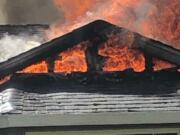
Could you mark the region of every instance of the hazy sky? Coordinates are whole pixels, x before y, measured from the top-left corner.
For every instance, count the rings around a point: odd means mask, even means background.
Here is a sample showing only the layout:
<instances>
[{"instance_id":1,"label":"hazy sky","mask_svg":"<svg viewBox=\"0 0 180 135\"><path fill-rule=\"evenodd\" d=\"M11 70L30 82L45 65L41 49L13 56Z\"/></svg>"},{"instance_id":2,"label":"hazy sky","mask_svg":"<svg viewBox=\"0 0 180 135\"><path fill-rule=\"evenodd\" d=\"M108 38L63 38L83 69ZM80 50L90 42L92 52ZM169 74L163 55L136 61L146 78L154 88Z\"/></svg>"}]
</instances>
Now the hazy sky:
<instances>
[{"instance_id":1,"label":"hazy sky","mask_svg":"<svg viewBox=\"0 0 180 135\"><path fill-rule=\"evenodd\" d=\"M6 23L7 19L7 18L6 15L7 17L6 12L4 8L5 6L5 1L7 0L0 0L0 24L2 24Z\"/></svg>"},{"instance_id":2,"label":"hazy sky","mask_svg":"<svg viewBox=\"0 0 180 135\"><path fill-rule=\"evenodd\" d=\"M60 18L62 17L54 6L52 0L0 0L0 24L8 23L13 24L34 24L38 23L43 24L43 23L48 24L54 22Z\"/></svg>"}]
</instances>

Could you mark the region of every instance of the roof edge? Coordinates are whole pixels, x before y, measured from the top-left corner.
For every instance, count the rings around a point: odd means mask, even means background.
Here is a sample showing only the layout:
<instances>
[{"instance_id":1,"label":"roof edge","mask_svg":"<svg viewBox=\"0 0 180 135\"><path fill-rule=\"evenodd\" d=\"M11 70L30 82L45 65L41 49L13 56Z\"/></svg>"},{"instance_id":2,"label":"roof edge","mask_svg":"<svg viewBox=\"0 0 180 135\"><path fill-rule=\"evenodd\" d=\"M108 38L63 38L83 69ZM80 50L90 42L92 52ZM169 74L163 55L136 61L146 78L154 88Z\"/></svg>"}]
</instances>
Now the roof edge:
<instances>
[{"instance_id":1,"label":"roof edge","mask_svg":"<svg viewBox=\"0 0 180 135\"><path fill-rule=\"evenodd\" d=\"M115 125L131 125L160 124L180 124L180 113L179 111L171 112L164 111L161 111L157 112L137 112L109 113L102 113L80 114L61 114L41 115L18 115L4 116L0 116L0 128L14 128L19 127L23 128L28 127L34 127L65 126L80 126L84 125L88 126Z\"/></svg>"}]
</instances>

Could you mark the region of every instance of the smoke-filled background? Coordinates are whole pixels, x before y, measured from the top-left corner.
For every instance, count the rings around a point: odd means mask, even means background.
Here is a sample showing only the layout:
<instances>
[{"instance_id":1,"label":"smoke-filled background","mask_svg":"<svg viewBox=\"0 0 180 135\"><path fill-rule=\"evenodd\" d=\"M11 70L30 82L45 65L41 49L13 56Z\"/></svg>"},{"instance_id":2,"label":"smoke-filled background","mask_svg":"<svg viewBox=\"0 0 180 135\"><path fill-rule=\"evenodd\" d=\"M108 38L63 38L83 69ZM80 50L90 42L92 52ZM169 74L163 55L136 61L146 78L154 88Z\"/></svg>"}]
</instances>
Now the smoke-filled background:
<instances>
[{"instance_id":1,"label":"smoke-filled background","mask_svg":"<svg viewBox=\"0 0 180 135\"><path fill-rule=\"evenodd\" d=\"M60 19L62 15L61 13L57 11L57 9L54 5L53 0L0 0L0 24L40 24L50 24L54 22L59 18Z\"/></svg>"},{"instance_id":2,"label":"smoke-filled background","mask_svg":"<svg viewBox=\"0 0 180 135\"><path fill-rule=\"evenodd\" d=\"M7 13L5 9L5 6L6 0L0 0L0 24L6 24L7 22Z\"/></svg>"}]
</instances>

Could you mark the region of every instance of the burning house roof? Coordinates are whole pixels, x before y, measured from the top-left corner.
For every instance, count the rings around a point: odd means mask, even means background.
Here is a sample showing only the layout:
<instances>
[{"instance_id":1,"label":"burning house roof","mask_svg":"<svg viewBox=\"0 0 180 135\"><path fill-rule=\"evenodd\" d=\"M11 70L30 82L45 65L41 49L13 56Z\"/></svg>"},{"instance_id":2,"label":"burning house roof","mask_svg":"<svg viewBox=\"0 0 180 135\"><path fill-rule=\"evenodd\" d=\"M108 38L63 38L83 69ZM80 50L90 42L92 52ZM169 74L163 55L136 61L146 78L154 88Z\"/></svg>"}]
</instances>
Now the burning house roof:
<instances>
[{"instance_id":1,"label":"burning house roof","mask_svg":"<svg viewBox=\"0 0 180 135\"><path fill-rule=\"evenodd\" d=\"M138 51L138 49L148 55L162 59L172 63L178 66L180 65L180 59L179 50L172 47L164 44L160 42L144 37L136 33L134 33L123 28L120 28L104 21L98 20L86 25L71 32L65 35L55 39L31 50L12 58L7 61L0 64L0 78L11 74L17 71L19 71L26 67L46 59L50 57L56 57L61 52L65 51L74 47L78 44L81 46L75 48L75 52L76 58L80 57L85 60L69 60L74 61L81 62L76 65L83 68L76 71L88 71L89 66L93 65L89 58L86 59L87 63L87 67L86 68L85 55L87 55L83 52L91 53L92 57L99 57L94 55L104 56L108 58L105 63L104 68L103 66L104 71L120 71L131 68L135 71L139 72L145 70L145 59L142 53ZM58 71L57 66L59 63L62 68L63 64L56 61L55 67L55 71ZM60 54L62 59L68 58L66 56L67 52L64 54ZM69 55L73 55L73 51L70 51ZM43 69L47 71L47 68L42 66ZM42 62L44 63L44 66L46 66L46 62ZM87 41L90 43L82 43ZM95 67L98 63L94 63ZM69 65L73 66L74 63ZM92 50L91 52L87 50ZM113 33L113 36L110 35Z\"/></svg>"},{"instance_id":2,"label":"burning house roof","mask_svg":"<svg viewBox=\"0 0 180 135\"><path fill-rule=\"evenodd\" d=\"M0 40L0 80L0 121L0 134L16 134L21 135L28 134L53 134L52 131L56 134L145 134L170 135L179 134L180 114L180 37L180 27L179 22L180 4L179 0L72 0L51 0L60 10L60 22L48 26L42 24L47 23L46 19L41 25L26 25L14 26L8 25L0 26ZM30 6L27 8L25 3L17 10L32 16L35 11L31 12L34 8ZM43 6L43 10L49 12L48 5L43 1L31 0L38 8ZM11 2L7 2L6 9L11 8L10 3L16 11L19 2L32 3L27 1L20 0L15 5ZM18 16L14 15L7 20L14 19L23 23ZM28 17L27 19L35 23L34 18ZM27 37L18 35L23 33L27 33ZM37 17L42 18L44 15Z\"/></svg>"},{"instance_id":3,"label":"burning house roof","mask_svg":"<svg viewBox=\"0 0 180 135\"><path fill-rule=\"evenodd\" d=\"M98 113L102 112L141 111L153 111L157 110L166 111L179 111L179 101L177 92L180 87L179 80L179 73L177 70L180 65L180 54L179 50L158 41L147 38L123 28L120 28L114 25L104 21L98 20L77 29L60 37L12 58L7 61L0 63L0 77L11 75L10 80L1 86L1 113L10 114L24 114L28 113L39 114L64 113ZM168 70L156 72L153 69L153 57L156 57L174 64L175 68L171 68Z\"/></svg>"}]
</instances>

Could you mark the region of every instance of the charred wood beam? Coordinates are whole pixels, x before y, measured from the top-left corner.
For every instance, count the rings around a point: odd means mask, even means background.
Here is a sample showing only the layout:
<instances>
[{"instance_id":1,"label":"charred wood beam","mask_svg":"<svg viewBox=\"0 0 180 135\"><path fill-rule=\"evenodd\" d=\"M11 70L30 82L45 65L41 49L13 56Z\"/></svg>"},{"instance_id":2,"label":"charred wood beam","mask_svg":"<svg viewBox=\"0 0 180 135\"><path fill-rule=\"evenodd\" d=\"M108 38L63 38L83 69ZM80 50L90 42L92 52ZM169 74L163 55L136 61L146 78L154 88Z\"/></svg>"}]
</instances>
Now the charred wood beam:
<instances>
[{"instance_id":1,"label":"charred wood beam","mask_svg":"<svg viewBox=\"0 0 180 135\"><path fill-rule=\"evenodd\" d=\"M48 68L48 73L53 73L54 71L54 62L55 58L49 57L51 58L47 58L46 60Z\"/></svg>"},{"instance_id":2,"label":"charred wood beam","mask_svg":"<svg viewBox=\"0 0 180 135\"><path fill-rule=\"evenodd\" d=\"M148 72L152 72L153 70L153 65L154 67L153 61L153 57L147 54L144 54L145 58L145 70Z\"/></svg>"},{"instance_id":3,"label":"charred wood beam","mask_svg":"<svg viewBox=\"0 0 180 135\"><path fill-rule=\"evenodd\" d=\"M134 42L135 47L136 47L144 52L144 53L154 57L156 57L163 60L167 61L176 65L179 67L180 65L180 50L174 48L161 42L146 38L138 34L135 34L135 44Z\"/></svg>"},{"instance_id":4,"label":"charred wood beam","mask_svg":"<svg viewBox=\"0 0 180 135\"><path fill-rule=\"evenodd\" d=\"M48 67L48 73L54 73L55 60L58 58L58 55L54 55L50 57L46 59L46 60Z\"/></svg>"},{"instance_id":5,"label":"charred wood beam","mask_svg":"<svg viewBox=\"0 0 180 135\"><path fill-rule=\"evenodd\" d=\"M101 72L102 70L103 65L104 61L103 57L99 55L98 54L99 46L102 42L98 39L94 39L96 40L92 40L88 42L87 48L85 52L87 65L88 69L88 72Z\"/></svg>"},{"instance_id":6,"label":"charred wood beam","mask_svg":"<svg viewBox=\"0 0 180 135\"><path fill-rule=\"evenodd\" d=\"M98 37L103 34L104 35L105 35L105 31L109 31L107 30L110 29L112 30L115 26L110 24L104 21L98 20L93 22L75 30L71 32L53 40L44 44L43 44L39 47L33 49L10 59L7 61L0 64L0 78L1 78L8 75L13 73L26 67L29 66L34 63L38 62L47 58L53 55L57 54L66 50L69 48L71 48L76 45L84 41Z\"/></svg>"},{"instance_id":7,"label":"charred wood beam","mask_svg":"<svg viewBox=\"0 0 180 135\"><path fill-rule=\"evenodd\" d=\"M57 82L63 85L66 83L68 84L71 83L88 84L95 84L100 83L104 84L104 82L108 82L112 84L117 84L123 81L131 81L133 82L137 80L141 80L147 79L153 81L154 81L154 78L160 79L161 80L180 80L180 77L177 71L171 69L162 71L154 72L146 72L138 73L134 72L131 70L126 70L122 72L101 72L91 73L85 72L87 73L79 72L69 74L57 73L41 73L35 74L31 73L27 74L21 73L17 73L12 76L10 81L14 81L18 83L19 81L19 83L28 81L30 83L37 83L39 77L39 82L43 85L45 85L44 81L45 82L50 82L52 83ZM97 80L94 80L89 82L89 79L87 78L93 78L93 75L96 75L98 77ZM35 82L35 78L37 79ZM180 84L179 81L178 82L178 84ZM153 80L152 78L153 76Z\"/></svg>"},{"instance_id":8,"label":"charred wood beam","mask_svg":"<svg viewBox=\"0 0 180 135\"><path fill-rule=\"evenodd\" d=\"M99 82L98 81L99 76L98 73L101 73L103 70L102 69L104 61L103 57L99 55L98 56L98 52L99 48L98 48L100 44L99 42L93 40L93 41L91 40L88 44L85 52L87 67L88 67L87 72L87 74L91 74L91 77L86 78L85 80L86 82L90 82L93 83L95 81Z\"/></svg>"},{"instance_id":9,"label":"charred wood beam","mask_svg":"<svg viewBox=\"0 0 180 135\"><path fill-rule=\"evenodd\" d=\"M0 91L10 87L17 88L29 92L33 93L33 92L37 93L58 92L55 90L64 91L71 91L75 90L77 92L83 91L86 92L100 92L117 92L123 94L156 94L160 93L162 94L169 93L173 93L177 91L180 87L180 77L177 71L171 71L171 69L166 71L152 72L148 72L136 73L132 71L128 70L121 72L114 72L108 73L102 72L97 74L96 72L97 80L91 80L90 82L88 78L92 78L94 74L88 73L81 73L63 74L50 73L48 74L21 74L23 73L14 74L8 84L3 86L0 85Z\"/></svg>"}]
</instances>

